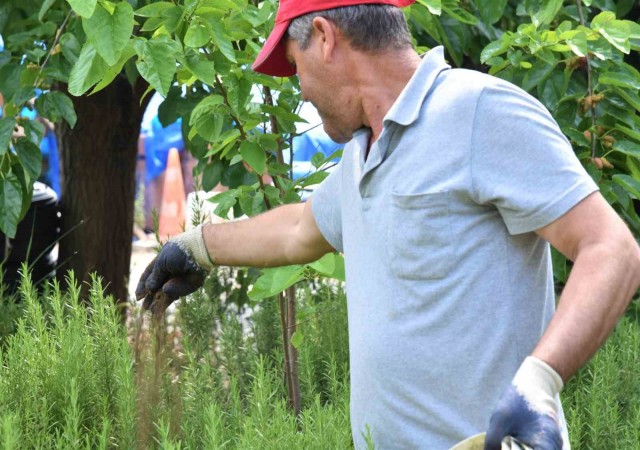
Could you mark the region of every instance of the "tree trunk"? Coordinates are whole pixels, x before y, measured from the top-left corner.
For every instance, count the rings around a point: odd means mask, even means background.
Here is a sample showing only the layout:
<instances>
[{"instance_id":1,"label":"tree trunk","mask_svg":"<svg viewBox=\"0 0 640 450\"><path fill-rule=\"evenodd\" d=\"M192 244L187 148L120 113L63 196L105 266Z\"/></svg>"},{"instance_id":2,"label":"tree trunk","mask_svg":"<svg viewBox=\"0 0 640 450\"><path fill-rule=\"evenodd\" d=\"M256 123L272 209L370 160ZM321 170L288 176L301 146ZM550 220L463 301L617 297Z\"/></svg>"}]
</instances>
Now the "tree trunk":
<instances>
[{"instance_id":1,"label":"tree trunk","mask_svg":"<svg viewBox=\"0 0 640 450\"><path fill-rule=\"evenodd\" d=\"M63 237L60 242L58 275L61 279L72 269L77 280L82 283L85 293L91 274L95 272L102 277L106 293L113 295L118 303L126 302L128 295L128 281L132 242L137 144L142 116L150 96L140 105L140 99L148 86L141 78L133 88L124 77L119 76L107 88L91 96L72 97L78 120L73 130L63 123L56 130L61 153L62 187L62 199L61 204Z\"/></svg>"}]
</instances>

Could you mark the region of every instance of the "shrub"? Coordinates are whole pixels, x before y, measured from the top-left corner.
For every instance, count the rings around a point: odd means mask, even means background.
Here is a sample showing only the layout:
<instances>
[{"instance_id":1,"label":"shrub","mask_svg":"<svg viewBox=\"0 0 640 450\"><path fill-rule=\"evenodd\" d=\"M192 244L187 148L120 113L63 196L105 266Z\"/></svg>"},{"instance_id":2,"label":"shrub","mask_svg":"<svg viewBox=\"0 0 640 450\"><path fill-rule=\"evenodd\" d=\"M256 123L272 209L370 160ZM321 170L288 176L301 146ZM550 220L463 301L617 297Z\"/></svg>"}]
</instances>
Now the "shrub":
<instances>
[{"instance_id":1,"label":"shrub","mask_svg":"<svg viewBox=\"0 0 640 450\"><path fill-rule=\"evenodd\" d=\"M39 297L28 278L24 279L20 292L24 312L11 336L0 347L0 448L50 448L267 449L300 448L307 449L352 448L349 420L348 355L345 295L325 286L316 291L299 288L299 363L303 408L298 418L290 411L283 383L278 311L272 299L261 302L260 307L232 305L202 292L183 302L167 333L156 335L168 345L156 345L153 338L160 328L143 327L126 332L111 298L105 298L100 282L94 278L88 307L79 303L79 288L71 275L70 290L62 293L55 283ZM567 385L562 394L573 448L584 450L640 449L640 380L640 325L631 308L603 349Z\"/></svg>"}]
</instances>

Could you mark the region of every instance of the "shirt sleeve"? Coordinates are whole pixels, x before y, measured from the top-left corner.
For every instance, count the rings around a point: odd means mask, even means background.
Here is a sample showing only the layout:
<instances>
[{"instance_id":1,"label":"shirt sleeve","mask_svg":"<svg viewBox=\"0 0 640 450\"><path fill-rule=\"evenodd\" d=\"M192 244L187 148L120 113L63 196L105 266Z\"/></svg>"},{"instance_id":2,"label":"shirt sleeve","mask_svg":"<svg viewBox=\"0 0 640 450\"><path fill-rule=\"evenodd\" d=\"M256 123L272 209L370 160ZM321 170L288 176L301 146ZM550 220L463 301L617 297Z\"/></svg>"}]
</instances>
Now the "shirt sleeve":
<instances>
[{"instance_id":1,"label":"shirt sleeve","mask_svg":"<svg viewBox=\"0 0 640 450\"><path fill-rule=\"evenodd\" d=\"M342 171L343 161L340 161L330 175L315 189L312 198L312 210L317 226L326 240L338 251L343 252L341 201Z\"/></svg>"},{"instance_id":2,"label":"shirt sleeve","mask_svg":"<svg viewBox=\"0 0 640 450\"><path fill-rule=\"evenodd\" d=\"M562 216L583 199L599 188L577 159L569 142L544 106L537 100L516 86L500 80L484 88L477 102L471 145L471 174L475 199L480 204L492 204L496 206L511 234L525 233L544 227Z\"/></svg>"}]
</instances>

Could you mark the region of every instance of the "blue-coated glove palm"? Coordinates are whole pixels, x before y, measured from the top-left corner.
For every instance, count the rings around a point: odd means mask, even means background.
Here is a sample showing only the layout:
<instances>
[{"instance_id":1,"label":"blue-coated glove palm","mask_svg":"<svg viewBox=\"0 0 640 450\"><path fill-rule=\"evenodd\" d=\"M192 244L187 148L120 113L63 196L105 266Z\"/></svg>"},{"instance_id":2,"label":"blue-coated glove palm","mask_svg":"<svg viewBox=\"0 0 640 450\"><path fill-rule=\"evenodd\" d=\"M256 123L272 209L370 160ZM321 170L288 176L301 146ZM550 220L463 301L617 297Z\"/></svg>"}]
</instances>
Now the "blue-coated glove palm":
<instances>
[{"instance_id":1,"label":"blue-coated glove palm","mask_svg":"<svg viewBox=\"0 0 640 450\"><path fill-rule=\"evenodd\" d=\"M507 387L490 419L490 423L485 442L485 450L500 450L503 439L508 436L515 438L516 442L523 444L535 450L562 450L563 446L562 437L558 421L558 404L556 400L556 396L562 387L562 379L552 368L542 361L533 357L528 357L519 369L510 386Z\"/></svg>"},{"instance_id":2,"label":"blue-coated glove palm","mask_svg":"<svg viewBox=\"0 0 640 450\"><path fill-rule=\"evenodd\" d=\"M187 232L167 242L157 256L147 267L141 276L136 289L136 296L138 300L144 299L142 308L154 312L163 312L169 304L181 297L190 294L203 285L207 273L213 266L204 244L201 226ZM164 294L162 303L157 301L159 291Z\"/></svg>"}]
</instances>

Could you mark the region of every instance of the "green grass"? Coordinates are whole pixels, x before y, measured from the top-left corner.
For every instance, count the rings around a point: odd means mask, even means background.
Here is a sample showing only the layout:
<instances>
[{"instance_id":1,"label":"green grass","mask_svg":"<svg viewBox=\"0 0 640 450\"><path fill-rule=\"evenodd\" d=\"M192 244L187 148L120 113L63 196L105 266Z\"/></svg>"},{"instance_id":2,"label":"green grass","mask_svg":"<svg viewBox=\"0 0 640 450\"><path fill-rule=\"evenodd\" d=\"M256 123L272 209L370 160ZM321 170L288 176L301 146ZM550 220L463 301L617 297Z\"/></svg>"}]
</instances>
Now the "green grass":
<instances>
[{"instance_id":1,"label":"green grass","mask_svg":"<svg viewBox=\"0 0 640 450\"><path fill-rule=\"evenodd\" d=\"M267 300L252 308L239 296L206 295L213 282L219 290L219 281L209 280L206 289L181 304L173 332L162 336L167 345L155 345L155 328L142 327L138 336L136 323L127 333L110 298L104 296L99 281L94 279L87 308L79 301L80 290L73 281L70 290L62 293L56 284L38 294L27 278L21 287L21 304L2 299L0 309L21 318L14 323L6 323L0 346L0 449L113 449L117 448L196 449L352 449L349 421L348 353L345 297L326 286L313 294L308 288L299 289L298 332L305 337L299 349L299 369L303 409L297 419L288 409L284 380L277 302ZM640 449L640 322L629 313L597 356L567 385L562 395L574 450Z\"/></svg>"},{"instance_id":2,"label":"green grass","mask_svg":"<svg viewBox=\"0 0 640 450\"><path fill-rule=\"evenodd\" d=\"M110 299L104 296L99 282L94 279L88 308L80 303L78 285L63 293L56 284L44 294L39 296L27 278L21 289L23 313L13 334L6 337L0 351L0 449L148 448L169 449L175 448L214 449L348 448L352 447L348 417L348 378L344 295L327 295L323 298L310 299L324 313L312 315L302 327L307 337L301 352L301 370L305 373L304 409L297 419L287 407L281 367L282 355L277 343L257 342L261 338L276 340L279 334L268 329L279 325L276 311L269 302L257 312L249 330L240 322L242 308L213 299L196 297L182 305L178 319L183 338L170 334L164 337L168 346L155 346L153 328L127 334ZM318 345L322 350L315 355L310 345ZM344 328L335 334L331 331L337 326Z\"/></svg>"},{"instance_id":3,"label":"green grass","mask_svg":"<svg viewBox=\"0 0 640 450\"><path fill-rule=\"evenodd\" d=\"M619 324L607 343L595 356L590 363L577 374L567 385L561 395L569 428L572 449L613 449L640 450L640 326L637 319L628 314Z\"/></svg>"}]
</instances>

